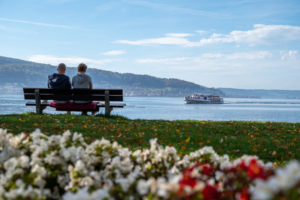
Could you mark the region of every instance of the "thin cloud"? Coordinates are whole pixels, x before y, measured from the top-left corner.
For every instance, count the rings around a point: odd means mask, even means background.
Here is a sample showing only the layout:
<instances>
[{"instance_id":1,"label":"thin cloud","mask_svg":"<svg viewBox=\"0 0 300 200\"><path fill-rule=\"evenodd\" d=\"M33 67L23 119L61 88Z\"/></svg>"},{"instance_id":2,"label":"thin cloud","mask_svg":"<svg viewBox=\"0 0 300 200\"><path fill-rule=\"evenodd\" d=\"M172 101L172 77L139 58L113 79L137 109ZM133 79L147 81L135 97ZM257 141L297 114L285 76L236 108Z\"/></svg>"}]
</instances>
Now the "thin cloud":
<instances>
[{"instance_id":1,"label":"thin cloud","mask_svg":"<svg viewBox=\"0 0 300 200\"><path fill-rule=\"evenodd\" d=\"M78 0L47 0L47 2L49 2L59 4L66 3L76 1Z\"/></svg>"},{"instance_id":2,"label":"thin cloud","mask_svg":"<svg viewBox=\"0 0 300 200\"><path fill-rule=\"evenodd\" d=\"M26 21L18 20L8 19L4 18L0 18L1 21L8 21L20 23L33 24L33 25L44 26L48 27L63 28L72 29L73 27L62 25L50 24L35 22Z\"/></svg>"},{"instance_id":3,"label":"thin cloud","mask_svg":"<svg viewBox=\"0 0 300 200\"><path fill-rule=\"evenodd\" d=\"M249 52L243 53L245 52L240 53L226 54L204 54L203 53L202 58L223 58L231 60L232 59L242 59L251 60L260 59L269 58L273 56L269 51L261 51L257 52Z\"/></svg>"},{"instance_id":4,"label":"thin cloud","mask_svg":"<svg viewBox=\"0 0 300 200\"><path fill-rule=\"evenodd\" d=\"M199 31L194 31L200 34L201 35L206 33L208 31L198 30Z\"/></svg>"},{"instance_id":5,"label":"thin cloud","mask_svg":"<svg viewBox=\"0 0 300 200\"><path fill-rule=\"evenodd\" d=\"M5 27L0 25L0 29L4 30L8 30L9 29Z\"/></svg>"},{"instance_id":6,"label":"thin cloud","mask_svg":"<svg viewBox=\"0 0 300 200\"><path fill-rule=\"evenodd\" d=\"M292 41L296 40L300 40L300 26L276 25L269 25L257 24L253 26L253 29L246 31L233 31L228 34L212 34L209 38L205 38L195 42L194 41L190 41L185 38L180 38L172 36L159 38L144 39L135 41L123 40L118 40L114 43L120 43L134 45L177 45L189 47L203 46L204 45L219 43L244 43L252 46L255 45L269 45Z\"/></svg>"},{"instance_id":7,"label":"thin cloud","mask_svg":"<svg viewBox=\"0 0 300 200\"><path fill-rule=\"evenodd\" d=\"M156 59L149 58L145 59L139 59L136 61L137 63L146 64L155 64L159 63L166 64L180 64L180 62L188 60L192 59L191 58L183 57L181 58L176 58Z\"/></svg>"},{"instance_id":8,"label":"thin cloud","mask_svg":"<svg viewBox=\"0 0 300 200\"><path fill-rule=\"evenodd\" d=\"M164 35L167 35L165 36L172 37L186 37L193 36L193 34L183 33L169 33Z\"/></svg>"},{"instance_id":9,"label":"thin cloud","mask_svg":"<svg viewBox=\"0 0 300 200\"><path fill-rule=\"evenodd\" d=\"M188 41L186 38L172 37L165 37L161 38L156 38L139 40L135 41L123 40L119 40L115 41L115 43L119 43L133 45L172 45L189 46L195 46L197 45L193 42ZM198 44L197 46L199 46Z\"/></svg>"},{"instance_id":10,"label":"thin cloud","mask_svg":"<svg viewBox=\"0 0 300 200\"><path fill-rule=\"evenodd\" d=\"M111 62L113 60L108 59L98 60L86 58L80 57L58 57L51 55L33 55L35 56L31 56L28 60L34 62L43 63L48 64L57 65L60 63L64 63L77 65L80 63L95 64L100 65L104 65Z\"/></svg>"},{"instance_id":11,"label":"thin cloud","mask_svg":"<svg viewBox=\"0 0 300 200\"><path fill-rule=\"evenodd\" d=\"M280 52L282 56L281 55L281 60L288 60L295 59L297 55L298 51L289 51L287 52L283 51L281 52Z\"/></svg>"},{"instance_id":12,"label":"thin cloud","mask_svg":"<svg viewBox=\"0 0 300 200\"><path fill-rule=\"evenodd\" d=\"M115 51L111 51L103 53L101 54L103 55L107 55L112 56L124 54L127 52L121 50L117 50Z\"/></svg>"},{"instance_id":13,"label":"thin cloud","mask_svg":"<svg viewBox=\"0 0 300 200\"><path fill-rule=\"evenodd\" d=\"M99 11L103 12L111 9L116 8L117 4L116 2L110 1L105 3L104 3L96 7L97 11Z\"/></svg>"},{"instance_id":14,"label":"thin cloud","mask_svg":"<svg viewBox=\"0 0 300 200\"><path fill-rule=\"evenodd\" d=\"M20 29L14 29L8 28L4 26L1 26L0 24L0 29L6 31L14 32L19 33L27 34L34 35L38 35L38 33L33 31L24 30Z\"/></svg>"},{"instance_id":15,"label":"thin cloud","mask_svg":"<svg viewBox=\"0 0 300 200\"><path fill-rule=\"evenodd\" d=\"M230 54L218 54L220 53L214 54L204 54L198 57L188 57L174 58L154 59L153 58L141 59L136 60L137 63L144 64L157 64L157 63L169 65L176 65L188 63L200 63L206 61L211 63L212 62L222 62L226 60L257 60L261 59L270 58L274 55L268 51L261 51L257 52L241 52Z\"/></svg>"},{"instance_id":16,"label":"thin cloud","mask_svg":"<svg viewBox=\"0 0 300 200\"><path fill-rule=\"evenodd\" d=\"M258 45L275 44L295 40L300 40L300 26L276 25L270 25L256 24L252 30L244 31L232 31L229 35L223 34L215 34L211 35L209 39L202 39L199 43L203 45L205 44L222 43L245 43L251 45Z\"/></svg>"},{"instance_id":17,"label":"thin cloud","mask_svg":"<svg viewBox=\"0 0 300 200\"><path fill-rule=\"evenodd\" d=\"M224 17L223 15L216 13L204 11L198 10L188 9L177 7L172 6L164 4L158 4L145 1L133 0L123 0L123 2L129 3L135 5L143 6L147 7L151 7L153 8L166 10L173 11L190 14L194 15L198 15L210 17Z\"/></svg>"}]
</instances>

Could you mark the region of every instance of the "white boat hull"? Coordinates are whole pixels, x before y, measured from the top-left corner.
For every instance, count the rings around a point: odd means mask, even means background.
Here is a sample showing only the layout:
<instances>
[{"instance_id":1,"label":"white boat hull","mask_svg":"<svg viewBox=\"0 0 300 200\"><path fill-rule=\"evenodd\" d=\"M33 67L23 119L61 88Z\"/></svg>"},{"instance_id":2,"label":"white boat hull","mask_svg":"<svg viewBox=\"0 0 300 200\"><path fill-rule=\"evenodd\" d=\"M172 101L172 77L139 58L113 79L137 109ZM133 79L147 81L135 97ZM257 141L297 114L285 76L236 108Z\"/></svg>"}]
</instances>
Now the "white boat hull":
<instances>
[{"instance_id":1,"label":"white boat hull","mask_svg":"<svg viewBox=\"0 0 300 200\"><path fill-rule=\"evenodd\" d=\"M194 93L194 94L190 96L190 95L185 97L184 100L187 104L223 104L224 102L223 98L219 96L213 95L211 95L207 94L207 95L199 93Z\"/></svg>"},{"instance_id":2,"label":"white boat hull","mask_svg":"<svg viewBox=\"0 0 300 200\"><path fill-rule=\"evenodd\" d=\"M188 104L221 104L225 103L223 101L217 102L213 102L209 100L203 100L189 99L185 99L184 101Z\"/></svg>"}]
</instances>

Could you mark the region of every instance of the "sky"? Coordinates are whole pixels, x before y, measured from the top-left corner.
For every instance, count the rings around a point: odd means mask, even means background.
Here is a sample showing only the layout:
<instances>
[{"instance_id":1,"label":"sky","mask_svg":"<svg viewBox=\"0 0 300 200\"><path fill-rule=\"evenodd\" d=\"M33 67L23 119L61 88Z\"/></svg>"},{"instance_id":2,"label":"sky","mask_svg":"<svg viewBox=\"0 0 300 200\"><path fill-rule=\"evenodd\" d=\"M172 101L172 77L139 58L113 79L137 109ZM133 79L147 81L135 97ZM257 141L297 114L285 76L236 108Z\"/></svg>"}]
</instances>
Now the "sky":
<instances>
[{"instance_id":1,"label":"sky","mask_svg":"<svg viewBox=\"0 0 300 200\"><path fill-rule=\"evenodd\" d=\"M300 90L300 0L209 0L111 0L0 0L0 56L15 58L36 62L57 65L62 62L66 63L67 67L77 67L79 63L85 63L89 67L123 73L145 74L162 78L176 78L192 82L208 87L214 87L250 89L275 89Z\"/></svg>"}]
</instances>

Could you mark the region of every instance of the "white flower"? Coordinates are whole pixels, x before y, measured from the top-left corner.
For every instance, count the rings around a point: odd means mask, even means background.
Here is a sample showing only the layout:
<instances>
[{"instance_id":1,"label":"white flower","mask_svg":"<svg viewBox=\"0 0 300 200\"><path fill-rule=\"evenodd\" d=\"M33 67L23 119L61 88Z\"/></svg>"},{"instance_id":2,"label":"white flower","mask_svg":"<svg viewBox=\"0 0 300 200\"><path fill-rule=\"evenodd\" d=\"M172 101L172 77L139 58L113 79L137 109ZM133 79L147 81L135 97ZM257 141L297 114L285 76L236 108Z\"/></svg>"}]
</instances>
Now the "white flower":
<instances>
[{"instance_id":1,"label":"white flower","mask_svg":"<svg viewBox=\"0 0 300 200\"><path fill-rule=\"evenodd\" d=\"M296 172L292 172L293 170L289 167L288 167L284 169L277 169L276 174L274 178L275 178L278 185L282 190L287 190L293 187L299 180L299 178L297 174L293 174Z\"/></svg>"},{"instance_id":2,"label":"white flower","mask_svg":"<svg viewBox=\"0 0 300 200\"><path fill-rule=\"evenodd\" d=\"M252 199L255 200L264 200L271 199L272 195L273 197L273 192L272 188L270 188L268 184L265 184L262 180L258 179L256 179L255 182L255 189L252 189L251 194L252 192Z\"/></svg>"},{"instance_id":3,"label":"white flower","mask_svg":"<svg viewBox=\"0 0 300 200\"><path fill-rule=\"evenodd\" d=\"M220 171L216 171L215 174L216 180L218 181L223 179L224 175L224 173Z\"/></svg>"},{"instance_id":4,"label":"white flower","mask_svg":"<svg viewBox=\"0 0 300 200\"><path fill-rule=\"evenodd\" d=\"M131 163L130 158L126 157L128 158L126 158L122 161L120 163L120 167L119 165L121 172L126 173L130 172L132 170L133 166Z\"/></svg>"},{"instance_id":5,"label":"white flower","mask_svg":"<svg viewBox=\"0 0 300 200\"><path fill-rule=\"evenodd\" d=\"M91 194L89 194L88 189L88 187L85 187L85 188L78 190L78 192L74 194L75 193L68 192L63 196L63 200L102 200L106 198L110 198L110 197L107 191L102 189L97 190L95 191Z\"/></svg>"},{"instance_id":6,"label":"white flower","mask_svg":"<svg viewBox=\"0 0 300 200\"><path fill-rule=\"evenodd\" d=\"M119 156L122 158L126 158L130 157L131 153L131 150L130 152L128 148L122 148L124 149L119 149Z\"/></svg>"},{"instance_id":7,"label":"white flower","mask_svg":"<svg viewBox=\"0 0 300 200\"><path fill-rule=\"evenodd\" d=\"M60 144L61 136L57 135L50 135L52 136L48 137L48 144L54 146L56 146Z\"/></svg>"},{"instance_id":8,"label":"white flower","mask_svg":"<svg viewBox=\"0 0 300 200\"><path fill-rule=\"evenodd\" d=\"M25 134L23 133L19 135L17 135L9 139L9 141L10 145L14 147L18 147L21 143L21 141L25 138Z\"/></svg>"},{"instance_id":9,"label":"white flower","mask_svg":"<svg viewBox=\"0 0 300 200\"><path fill-rule=\"evenodd\" d=\"M150 142L150 151L153 152L155 151L158 145L157 142L157 138L153 139L151 139Z\"/></svg>"},{"instance_id":10,"label":"white flower","mask_svg":"<svg viewBox=\"0 0 300 200\"><path fill-rule=\"evenodd\" d=\"M45 159L44 160L45 162L51 165L57 165L62 163L62 161L60 157L56 155L56 152L52 152L49 154L47 154Z\"/></svg>"},{"instance_id":11,"label":"white flower","mask_svg":"<svg viewBox=\"0 0 300 200\"><path fill-rule=\"evenodd\" d=\"M291 176L298 181L300 178L300 166L299 162L294 160L295 161L291 161L287 164L286 169L287 173L291 174L289 175Z\"/></svg>"},{"instance_id":12,"label":"white flower","mask_svg":"<svg viewBox=\"0 0 300 200\"><path fill-rule=\"evenodd\" d=\"M147 181L147 185L149 186L150 190L151 193L155 193L157 189L157 187L156 180L152 177L150 177Z\"/></svg>"},{"instance_id":13,"label":"white flower","mask_svg":"<svg viewBox=\"0 0 300 200\"><path fill-rule=\"evenodd\" d=\"M59 182L60 187L64 188L68 183L69 183L70 179L68 175L62 176L64 175L58 175L57 180L58 184Z\"/></svg>"},{"instance_id":14,"label":"white flower","mask_svg":"<svg viewBox=\"0 0 300 200\"><path fill-rule=\"evenodd\" d=\"M126 179L122 178L121 179L117 179L115 182L120 184L121 187L124 192L127 192L128 190L131 185L130 181L128 180L130 179Z\"/></svg>"},{"instance_id":15,"label":"white flower","mask_svg":"<svg viewBox=\"0 0 300 200\"><path fill-rule=\"evenodd\" d=\"M18 162L19 162L22 168L28 168L30 165L29 161L29 157L24 155L23 155L18 158Z\"/></svg>"},{"instance_id":16,"label":"white flower","mask_svg":"<svg viewBox=\"0 0 300 200\"><path fill-rule=\"evenodd\" d=\"M16 186L20 188L24 188L25 187L25 183L20 179L18 179L17 181L16 179L16 183L15 181Z\"/></svg>"},{"instance_id":17,"label":"white flower","mask_svg":"<svg viewBox=\"0 0 300 200\"><path fill-rule=\"evenodd\" d=\"M89 177L85 177L81 179L80 184L81 186L85 187L92 186L94 182L92 178L88 176Z\"/></svg>"},{"instance_id":18,"label":"white flower","mask_svg":"<svg viewBox=\"0 0 300 200\"><path fill-rule=\"evenodd\" d=\"M70 140L72 134L71 133L68 129L67 131L65 131L60 139L60 142L64 144L69 140Z\"/></svg>"},{"instance_id":19,"label":"white flower","mask_svg":"<svg viewBox=\"0 0 300 200\"><path fill-rule=\"evenodd\" d=\"M34 180L35 185L39 187L39 188L43 188L45 186L46 182L44 179L43 180L41 176L37 176Z\"/></svg>"},{"instance_id":20,"label":"white flower","mask_svg":"<svg viewBox=\"0 0 300 200\"><path fill-rule=\"evenodd\" d=\"M91 196L91 199L98 200L102 200L107 198L108 199L113 199L109 197L111 196L109 195L107 190L99 189L98 190L94 191Z\"/></svg>"},{"instance_id":21,"label":"white flower","mask_svg":"<svg viewBox=\"0 0 300 200\"><path fill-rule=\"evenodd\" d=\"M43 167L40 166L36 164L36 165L33 166L31 170L32 173L35 173L44 178L45 178L47 174L47 170Z\"/></svg>"},{"instance_id":22,"label":"white flower","mask_svg":"<svg viewBox=\"0 0 300 200\"><path fill-rule=\"evenodd\" d=\"M75 166L74 170L81 173L86 174L87 174L88 170L86 168L84 163L80 160L78 160L75 165Z\"/></svg>"},{"instance_id":23,"label":"white flower","mask_svg":"<svg viewBox=\"0 0 300 200\"><path fill-rule=\"evenodd\" d=\"M121 157L117 156L113 158L111 164L112 167L116 168L120 166L121 160L120 162L120 158Z\"/></svg>"},{"instance_id":24,"label":"white flower","mask_svg":"<svg viewBox=\"0 0 300 200\"><path fill-rule=\"evenodd\" d=\"M135 158L135 160L137 163L141 163L142 161L142 154L140 153L142 153L140 149L138 150L137 150L134 152L133 152L132 156L136 157Z\"/></svg>"},{"instance_id":25,"label":"white flower","mask_svg":"<svg viewBox=\"0 0 300 200\"><path fill-rule=\"evenodd\" d=\"M167 186L169 185L164 184L160 184L158 187L157 195L160 197L164 198L165 199L169 198L170 194L170 190L172 190Z\"/></svg>"},{"instance_id":26,"label":"white flower","mask_svg":"<svg viewBox=\"0 0 300 200\"><path fill-rule=\"evenodd\" d=\"M82 144L84 145L85 144L84 141L84 137L83 139L82 134L78 134L76 131L73 135L73 141L78 141Z\"/></svg>"},{"instance_id":27,"label":"white flower","mask_svg":"<svg viewBox=\"0 0 300 200\"><path fill-rule=\"evenodd\" d=\"M100 140L100 145L104 147L102 148L110 147L111 145L110 141L103 138Z\"/></svg>"},{"instance_id":28,"label":"white flower","mask_svg":"<svg viewBox=\"0 0 300 200\"><path fill-rule=\"evenodd\" d=\"M61 154L66 161L69 161L71 159L71 155L72 155L70 151L66 149L62 149L61 152Z\"/></svg>"},{"instance_id":29,"label":"white flower","mask_svg":"<svg viewBox=\"0 0 300 200\"><path fill-rule=\"evenodd\" d=\"M140 195L145 195L147 194L149 190L149 186L147 182L148 181L143 180L145 179L140 179L137 184L137 190Z\"/></svg>"},{"instance_id":30,"label":"white flower","mask_svg":"<svg viewBox=\"0 0 300 200\"><path fill-rule=\"evenodd\" d=\"M6 191L5 190L1 185L0 187L0 197L5 194Z\"/></svg>"},{"instance_id":31,"label":"white flower","mask_svg":"<svg viewBox=\"0 0 300 200\"><path fill-rule=\"evenodd\" d=\"M14 158L11 158L4 163L4 169L7 170L14 170L17 166L18 162L16 158L12 157Z\"/></svg>"},{"instance_id":32,"label":"white flower","mask_svg":"<svg viewBox=\"0 0 300 200\"><path fill-rule=\"evenodd\" d=\"M176 151L175 147L172 147L166 146L166 153L177 157L177 149Z\"/></svg>"}]
</instances>

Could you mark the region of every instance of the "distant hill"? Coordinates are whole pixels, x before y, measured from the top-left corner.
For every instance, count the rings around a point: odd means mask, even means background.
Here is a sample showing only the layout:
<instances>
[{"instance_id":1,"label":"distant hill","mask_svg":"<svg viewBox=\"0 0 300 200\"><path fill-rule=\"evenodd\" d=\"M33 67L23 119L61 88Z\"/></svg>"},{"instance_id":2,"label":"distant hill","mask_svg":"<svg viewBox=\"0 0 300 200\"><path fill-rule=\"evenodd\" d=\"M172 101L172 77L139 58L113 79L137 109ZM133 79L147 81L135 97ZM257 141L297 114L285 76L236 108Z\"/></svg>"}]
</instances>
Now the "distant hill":
<instances>
[{"instance_id":1,"label":"distant hill","mask_svg":"<svg viewBox=\"0 0 300 200\"><path fill-rule=\"evenodd\" d=\"M139 75L128 73L120 73L103 70L89 68L87 73L92 77L95 88L122 88L127 96L184 96L185 93L190 93L199 92L220 95L224 95L224 93L218 89L210 88L186 81L170 78L171 79L163 78L159 78L147 75ZM30 87L47 87L47 76L55 72L57 67L47 64L43 64L5 57L0 56L0 90L10 92L19 90L14 88L18 87L20 88L25 86ZM77 68L73 67L68 67L66 73L70 78L77 73Z\"/></svg>"},{"instance_id":2,"label":"distant hill","mask_svg":"<svg viewBox=\"0 0 300 200\"><path fill-rule=\"evenodd\" d=\"M244 96L248 96L248 98L255 97L260 97L265 99L267 98L286 99L300 99L300 91L298 90L273 90L253 89L244 89L224 88L217 88L227 94L225 95L227 96L240 97Z\"/></svg>"}]
</instances>

